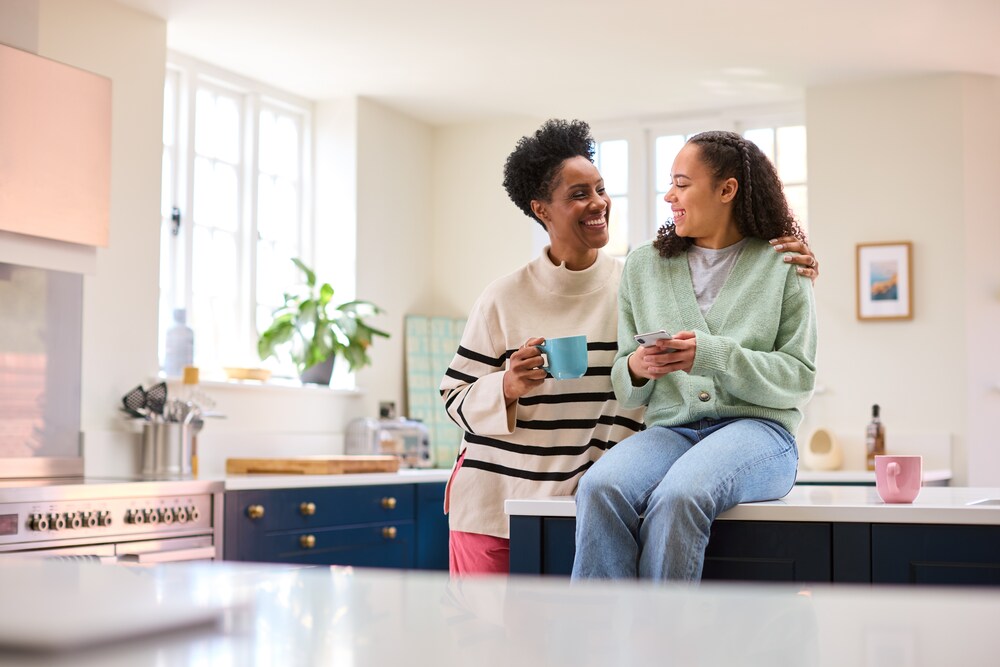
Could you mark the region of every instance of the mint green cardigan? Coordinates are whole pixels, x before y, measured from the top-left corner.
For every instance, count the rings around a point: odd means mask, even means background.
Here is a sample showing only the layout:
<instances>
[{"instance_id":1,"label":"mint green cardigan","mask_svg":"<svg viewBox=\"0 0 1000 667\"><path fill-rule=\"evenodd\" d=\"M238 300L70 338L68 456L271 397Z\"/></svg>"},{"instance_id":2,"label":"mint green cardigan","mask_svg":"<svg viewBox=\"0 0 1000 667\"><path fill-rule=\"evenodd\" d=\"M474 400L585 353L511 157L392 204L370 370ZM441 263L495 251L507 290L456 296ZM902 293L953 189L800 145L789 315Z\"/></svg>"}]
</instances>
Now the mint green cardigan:
<instances>
[{"instance_id":1,"label":"mint green cardigan","mask_svg":"<svg viewBox=\"0 0 1000 667\"><path fill-rule=\"evenodd\" d=\"M627 408L646 405L645 426L677 426L705 418L718 419L740 417L762 418L776 421L794 435L802 419L802 408L814 391L817 336L812 283L799 275L766 241L752 238L747 241L714 304L704 317L696 301L686 253L664 260L648 242L628 255L619 287L618 353L611 373L616 398ZM633 335L662 329L673 332L692 329L697 335L696 355L691 373L679 371L637 387L632 384L626 358L638 347Z\"/></svg>"}]
</instances>

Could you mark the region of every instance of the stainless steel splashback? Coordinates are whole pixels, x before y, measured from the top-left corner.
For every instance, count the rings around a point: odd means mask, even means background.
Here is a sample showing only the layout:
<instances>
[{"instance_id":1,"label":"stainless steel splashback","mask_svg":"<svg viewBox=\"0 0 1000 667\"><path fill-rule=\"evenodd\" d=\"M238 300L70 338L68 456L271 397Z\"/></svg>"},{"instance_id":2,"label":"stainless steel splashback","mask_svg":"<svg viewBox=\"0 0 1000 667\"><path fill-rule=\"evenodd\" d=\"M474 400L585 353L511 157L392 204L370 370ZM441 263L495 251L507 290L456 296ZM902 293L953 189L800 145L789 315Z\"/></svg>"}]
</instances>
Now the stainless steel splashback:
<instances>
[{"instance_id":1,"label":"stainless steel splashback","mask_svg":"<svg viewBox=\"0 0 1000 667\"><path fill-rule=\"evenodd\" d=\"M80 454L80 430L83 276L76 274L0 263L0 478L71 476L83 474L83 460Z\"/></svg>"}]
</instances>

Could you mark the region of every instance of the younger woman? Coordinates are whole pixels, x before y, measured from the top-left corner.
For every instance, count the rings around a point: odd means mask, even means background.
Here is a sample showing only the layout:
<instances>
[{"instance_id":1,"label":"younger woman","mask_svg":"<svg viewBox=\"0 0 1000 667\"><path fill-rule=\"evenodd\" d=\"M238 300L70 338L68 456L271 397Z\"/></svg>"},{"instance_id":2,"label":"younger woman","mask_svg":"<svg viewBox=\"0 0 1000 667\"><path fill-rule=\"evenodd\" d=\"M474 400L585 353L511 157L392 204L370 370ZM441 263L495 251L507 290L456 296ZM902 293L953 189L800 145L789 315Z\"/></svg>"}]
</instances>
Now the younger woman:
<instances>
[{"instance_id":1,"label":"younger woman","mask_svg":"<svg viewBox=\"0 0 1000 667\"><path fill-rule=\"evenodd\" d=\"M718 514L742 502L767 500L784 496L794 484L798 458L794 435L814 386L816 333L812 283L788 264L776 262L768 239L790 235L804 242L804 235L791 216L775 169L755 144L731 132L707 132L692 137L674 160L671 187L665 197L673 212L673 225L662 229L654 243L639 247L627 258L619 293L618 351L611 376L615 394L623 408L645 407L645 430L624 440L598 460L582 479L578 489L575 578L634 578L699 580L711 525ZM641 348L633 336L662 329L672 332L674 338Z\"/></svg>"}]
</instances>

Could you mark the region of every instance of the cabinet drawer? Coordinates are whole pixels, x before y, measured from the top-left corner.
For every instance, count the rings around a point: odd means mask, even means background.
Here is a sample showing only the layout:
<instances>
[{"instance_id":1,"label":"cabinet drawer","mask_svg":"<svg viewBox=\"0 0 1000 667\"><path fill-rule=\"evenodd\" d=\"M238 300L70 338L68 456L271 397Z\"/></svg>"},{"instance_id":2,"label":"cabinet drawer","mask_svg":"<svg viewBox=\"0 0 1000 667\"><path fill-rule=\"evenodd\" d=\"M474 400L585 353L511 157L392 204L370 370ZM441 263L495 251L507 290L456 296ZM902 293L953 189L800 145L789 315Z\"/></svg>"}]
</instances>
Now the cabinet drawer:
<instances>
[{"instance_id":1,"label":"cabinet drawer","mask_svg":"<svg viewBox=\"0 0 1000 667\"><path fill-rule=\"evenodd\" d=\"M932 525L910 524L874 524L871 529L872 581L876 583L1000 586L1000 525Z\"/></svg>"},{"instance_id":2,"label":"cabinet drawer","mask_svg":"<svg viewBox=\"0 0 1000 667\"><path fill-rule=\"evenodd\" d=\"M409 568L413 567L415 527L413 522L394 522L387 524L270 534L261 538L258 551L252 560L292 563L378 567Z\"/></svg>"},{"instance_id":3,"label":"cabinet drawer","mask_svg":"<svg viewBox=\"0 0 1000 667\"><path fill-rule=\"evenodd\" d=\"M255 531L310 529L371 523L413 521L415 517L415 493L413 485L381 485L376 486L336 487L239 492L226 499L235 501L236 507L230 508L231 516L239 516L241 521L249 524L249 528Z\"/></svg>"}]
</instances>

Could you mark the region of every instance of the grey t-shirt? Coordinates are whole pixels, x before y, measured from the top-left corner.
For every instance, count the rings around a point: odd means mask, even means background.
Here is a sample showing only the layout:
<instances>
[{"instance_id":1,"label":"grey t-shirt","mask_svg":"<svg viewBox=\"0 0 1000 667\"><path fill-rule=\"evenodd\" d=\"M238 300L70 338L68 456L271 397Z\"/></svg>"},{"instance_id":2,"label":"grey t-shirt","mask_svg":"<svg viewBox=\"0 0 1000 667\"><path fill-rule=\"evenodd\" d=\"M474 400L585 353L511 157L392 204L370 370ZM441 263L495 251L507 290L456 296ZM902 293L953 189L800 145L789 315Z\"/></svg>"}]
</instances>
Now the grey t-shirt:
<instances>
[{"instance_id":1,"label":"grey t-shirt","mask_svg":"<svg viewBox=\"0 0 1000 667\"><path fill-rule=\"evenodd\" d=\"M687 254L694 290L697 302L703 315L707 312L712 305L734 266L739 254L746 242L745 238L727 247L719 249L704 248L693 245L689 247Z\"/></svg>"}]
</instances>

